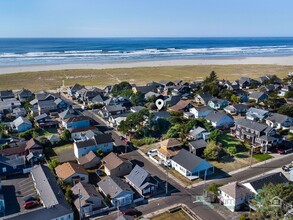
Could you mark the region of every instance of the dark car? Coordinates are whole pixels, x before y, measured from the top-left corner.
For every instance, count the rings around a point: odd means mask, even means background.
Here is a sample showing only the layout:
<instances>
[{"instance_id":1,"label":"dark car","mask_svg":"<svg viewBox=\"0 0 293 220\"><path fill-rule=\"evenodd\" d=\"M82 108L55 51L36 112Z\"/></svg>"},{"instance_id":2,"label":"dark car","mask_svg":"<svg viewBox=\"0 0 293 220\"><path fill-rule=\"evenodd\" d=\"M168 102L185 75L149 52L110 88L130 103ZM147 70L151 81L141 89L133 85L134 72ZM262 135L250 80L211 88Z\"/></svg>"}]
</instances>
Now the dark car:
<instances>
[{"instance_id":1,"label":"dark car","mask_svg":"<svg viewBox=\"0 0 293 220\"><path fill-rule=\"evenodd\" d=\"M98 176L104 176L104 172L102 170L98 169L97 168L96 173Z\"/></svg>"},{"instance_id":2,"label":"dark car","mask_svg":"<svg viewBox=\"0 0 293 220\"><path fill-rule=\"evenodd\" d=\"M39 202L37 200L35 201L30 201L26 202L23 206L24 209L31 209L35 207L39 206Z\"/></svg>"},{"instance_id":3,"label":"dark car","mask_svg":"<svg viewBox=\"0 0 293 220\"><path fill-rule=\"evenodd\" d=\"M24 200L23 198L24 202L33 201L37 200L37 198L32 196L27 196L29 197L25 197Z\"/></svg>"},{"instance_id":4,"label":"dark car","mask_svg":"<svg viewBox=\"0 0 293 220\"><path fill-rule=\"evenodd\" d=\"M138 216L140 212L137 210L133 208L131 209L127 209L122 211L122 214L125 215L134 216Z\"/></svg>"}]
</instances>

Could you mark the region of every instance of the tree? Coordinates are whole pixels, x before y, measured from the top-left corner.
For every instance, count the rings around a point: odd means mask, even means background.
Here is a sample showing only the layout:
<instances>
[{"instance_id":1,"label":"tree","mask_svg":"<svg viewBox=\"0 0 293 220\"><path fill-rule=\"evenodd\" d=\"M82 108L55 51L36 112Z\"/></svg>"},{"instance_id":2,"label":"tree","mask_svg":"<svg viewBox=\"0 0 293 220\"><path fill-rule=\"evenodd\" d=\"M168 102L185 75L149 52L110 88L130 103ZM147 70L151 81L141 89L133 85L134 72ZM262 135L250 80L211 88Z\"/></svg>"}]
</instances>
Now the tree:
<instances>
[{"instance_id":1,"label":"tree","mask_svg":"<svg viewBox=\"0 0 293 220\"><path fill-rule=\"evenodd\" d=\"M207 191L210 192L212 192L214 194L214 198L218 198L219 194L219 186L220 188L221 184L212 183L207 187Z\"/></svg>"},{"instance_id":2,"label":"tree","mask_svg":"<svg viewBox=\"0 0 293 220\"><path fill-rule=\"evenodd\" d=\"M214 129L214 130L210 132L209 139L216 142L217 143L218 143L221 135L221 131L217 129Z\"/></svg>"},{"instance_id":3,"label":"tree","mask_svg":"<svg viewBox=\"0 0 293 220\"><path fill-rule=\"evenodd\" d=\"M255 204L257 204L257 207L261 207L256 212L262 216L267 215L271 216L270 217L270 219L283 219L283 218L285 214L290 208L288 205L292 202L293 194L293 185L291 184L285 185L287 184L274 184L270 183L270 184L264 186L258 193L252 201ZM272 204L273 199L276 199L274 198L281 199L282 203L280 205L276 205Z\"/></svg>"},{"instance_id":4,"label":"tree","mask_svg":"<svg viewBox=\"0 0 293 220\"><path fill-rule=\"evenodd\" d=\"M124 81L118 84L115 84L112 89L112 91L111 91L114 96L123 96L130 97L130 96L132 93L132 86L127 82Z\"/></svg>"},{"instance_id":5,"label":"tree","mask_svg":"<svg viewBox=\"0 0 293 220\"><path fill-rule=\"evenodd\" d=\"M130 98L133 105L138 106L143 106L145 103L145 99L143 94L139 91L137 93L133 94L132 94Z\"/></svg>"},{"instance_id":6,"label":"tree","mask_svg":"<svg viewBox=\"0 0 293 220\"><path fill-rule=\"evenodd\" d=\"M102 158L104 153L103 152L101 149L98 149L96 152L98 157Z\"/></svg>"},{"instance_id":7,"label":"tree","mask_svg":"<svg viewBox=\"0 0 293 220\"><path fill-rule=\"evenodd\" d=\"M233 94L230 99L233 103L237 103L241 102L241 98L237 96L234 94Z\"/></svg>"},{"instance_id":8,"label":"tree","mask_svg":"<svg viewBox=\"0 0 293 220\"><path fill-rule=\"evenodd\" d=\"M286 91L285 98L293 98L293 91L288 91L287 93Z\"/></svg>"},{"instance_id":9,"label":"tree","mask_svg":"<svg viewBox=\"0 0 293 220\"><path fill-rule=\"evenodd\" d=\"M198 123L197 119L192 119L190 120L186 123L183 125L184 129L184 133L187 134L193 127L198 125Z\"/></svg>"},{"instance_id":10,"label":"tree","mask_svg":"<svg viewBox=\"0 0 293 220\"><path fill-rule=\"evenodd\" d=\"M68 186L66 189L65 196L65 198L69 204L72 204L73 202L74 195L72 191Z\"/></svg>"},{"instance_id":11,"label":"tree","mask_svg":"<svg viewBox=\"0 0 293 220\"><path fill-rule=\"evenodd\" d=\"M233 95L234 95L232 90L224 89L219 92L219 96L223 99L230 100L232 96Z\"/></svg>"},{"instance_id":12,"label":"tree","mask_svg":"<svg viewBox=\"0 0 293 220\"><path fill-rule=\"evenodd\" d=\"M70 131L66 129L67 130L64 130L60 136L60 139L65 142L68 142L70 140L71 136L71 135Z\"/></svg>"},{"instance_id":13,"label":"tree","mask_svg":"<svg viewBox=\"0 0 293 220\"><path fill-rule=\"evenodd\" d=\"M293 104L288 104L284 105L278 109L278 113L280 114L283 114L289 116L289 117L293 117Z\"/></svg>"},{"instance_id":14,"label":"tree","mask_svg":"<svg viewBox=\"0 0 293 220\"><path fill-rule=\"evenodd\" d=\"M221 147L217 145L215 141L209 141L209 142L206 147L204 151L204 156L207 160L216 161L214 160L219 160L219 159L222 155L223 150L222 149Z\"/></svg>"},{"instance_id":15,"label":"tree","mask_svg":"<svg viewBox=\"0 0 293 220\"><path fill-rule=\"evenodd\" d=\"M60 166L60 162L58 160L54 159L48 162L48 167L52 170L54 170L59 164Z\"/></svg>"},{"instance_id":16,"label":"tree","mask_svg":"<svg viewBox=\"0 0 293 220\"><path fill-rule=\"evenodd\" d=\"M160 118L157 120L156 129L156 130L160 135L163 134L167 133L167 132L169 129L171 125L171 124L168 120Z\"/></svg>"},{"instance_id":17,"label":"tree","mask_svg":"<svg viewBox=\"0 0 293 220\"><path fill-rule=\"evenodd\" d=\"M238 149L234 146L230 146L232 147L228 147L227 152L232 155L236 154L237 150Z\"/></svg>"}]
</instances>

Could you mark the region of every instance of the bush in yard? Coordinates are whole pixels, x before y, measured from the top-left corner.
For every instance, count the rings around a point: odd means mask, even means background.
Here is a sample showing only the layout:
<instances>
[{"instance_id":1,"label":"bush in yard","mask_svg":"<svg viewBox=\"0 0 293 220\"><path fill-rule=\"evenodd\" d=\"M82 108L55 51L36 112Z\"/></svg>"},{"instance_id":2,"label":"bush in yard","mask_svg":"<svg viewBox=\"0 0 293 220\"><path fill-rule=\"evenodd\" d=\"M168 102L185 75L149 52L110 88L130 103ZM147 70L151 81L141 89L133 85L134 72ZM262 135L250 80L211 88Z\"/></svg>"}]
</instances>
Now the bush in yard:
<instances>
[{"instance_id":1,"label":"bush in yard","mask_svg":"<svg viewBox=\"0 0 293 220\"><path fill-rule=\"evenodd\" d=\"M146 138L138 139L132 139L132 143L135 144L133 145L139 147L145 145L149 145L154 143L158 140L156 138L148 137L144 137Z\"/></svg>"},{"instance_id":2,"label":"bush in yard","mask_svg":"<svg viewBox=\"0 0 293 220\"><path fill-rule=\"evenodd\" d=\"M221 131L217 129L215 129L211 131L209 137L209 139L216 142L217 144L219 142L221 135Z\"/></svg>"},{"instance_id":3,"label":"bush in yard","mask_svg":"<svg viewBox=\"0 0 293 220\"><path fill-rule=\"evenodd\" d=\"M232 147L228 147L227 152L232 155L236 154L237 152L237 148L234 146L230 146Z\"/></svg>"},{"instance_id":4,"label":"bush in yard","mask_svg":"<svg viewBox=\"0 0 293 220\"><path fill-rule=\"evenodd\" d=\"M70 140L71 136L71 135L70 131L66 129L67 130L64 130L62 134L60 136L61 140L65 142L68 142Z\"/></svg>"},{"instance_id":5,"label":"bush in yard","mask_svg":"<svg viewBox=\"0 0 293 220\"><path fill-rule=\"evenodd\" d=\"M60 162L58 160L54 159L48 162L48 167L52 170L54 170L59 164L60 166Z\"/></svg>"},{"instance_id":6,"label":"bush in yard","mask_svg":"<svg viewBox=\"0 0 293 220\"><path fill-rule=\"evenodd\" d=\"M208 160L214 161L216 160L220 160L218 159L222 156L223 152L223 151L221 147L217 145L215 141L210 141L204 151L204 157Z\"/></svg>"},{"instance_id":7,"label":"bush in yard","mask_svg":"<svg viewBox=\"0 0 293 220\"><path fill-rule=\"evenodd\" d=\"M100 149L99 148L96 152L97 156L99 157L103 157L103 151Z\"/></svg>"}]
</instances>

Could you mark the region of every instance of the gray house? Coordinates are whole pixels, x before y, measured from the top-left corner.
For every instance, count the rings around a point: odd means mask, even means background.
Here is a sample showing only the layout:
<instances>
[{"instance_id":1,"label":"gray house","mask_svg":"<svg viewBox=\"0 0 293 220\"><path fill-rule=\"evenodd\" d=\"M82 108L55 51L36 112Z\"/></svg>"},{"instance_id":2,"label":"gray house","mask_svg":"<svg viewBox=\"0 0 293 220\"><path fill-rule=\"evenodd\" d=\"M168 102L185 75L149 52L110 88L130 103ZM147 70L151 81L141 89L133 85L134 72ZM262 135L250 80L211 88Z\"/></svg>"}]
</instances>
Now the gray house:
<instances>
[{"instance_id":1,"label":"gray house","mask_svg":"<svg viewBox=\"0 0 293 220\"><path fill-rule=\"evenodd\" d=\"M133 200L133 196L134 192L131 190L130 186L121 180L120 178L116 177L107 176L99 182L98 183L99 190L104 196L105 197L109 197L111 201L112 204L116 207L122 207L131 204Z\"/></svg>"},{"instance_id":2,"label":"gray house","mask_svg":"<svg viewBox=\"0 0 293 220\"><path fill-rule=\"evenodd\" d=\"M253 121L257 121L262 120L268 116L269 115L269 111L256 108L252 107L248 109L246 114L246 118Z\"/></svg>"},{"instance_id":3,"label":"gray house","mask_svg":"<svg viewBox=\"0 0 293 220\"><path fill-rule=\"evenodd\" d=\"M11 123L12 130L14 130L18 132L23 132L32 128L32 124L27 118L20 116Z\"/></svg>"},{"instance_id":4,"label":"gray house","mask_svg":"<svg viewBox=\"0 0 293 220\"><path fill-rule=\"evenodd\" d=\"M151 174L146 171L142 168L140 166L136 165L132 171L131 170L130 174L125 176L126 182L127 182L137 191L143 196L156 193L158 186L158 182L155 178L151 176Z\"/></svg>"},{"instance_id":5,"label":"gray house","mask_svg":"<svg viewBox=\"0 0 293 220\"><path fill-rule=\"evenodd\" d=\"M250 94L249 97L250 100L254 100L256 103L260 103L259 102L264 100L264 99L268 98L268 95L266 93L262 92L254 92Z\"/></svg>"},{"instance_id":6,"label":"gray house","mask_svg":"<svg viewBox=\"0 0 293 220\"><path fill-rule=\"evenodd\" d=\"M288 116L276 113L272 113L269 117L264 120L266 120L266 124L277 129L289 129L293 124L293 118L292 118Z\"/></svg>"}]
</instances>

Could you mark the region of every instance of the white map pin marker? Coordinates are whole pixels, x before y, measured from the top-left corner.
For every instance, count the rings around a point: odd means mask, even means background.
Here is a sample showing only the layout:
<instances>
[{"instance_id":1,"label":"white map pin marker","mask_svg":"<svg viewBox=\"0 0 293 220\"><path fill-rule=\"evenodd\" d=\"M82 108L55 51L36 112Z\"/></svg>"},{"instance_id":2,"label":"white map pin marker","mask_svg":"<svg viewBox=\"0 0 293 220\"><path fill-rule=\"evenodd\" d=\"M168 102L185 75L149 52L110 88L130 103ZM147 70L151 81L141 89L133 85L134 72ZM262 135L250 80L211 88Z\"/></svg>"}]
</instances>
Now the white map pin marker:
<instances>
[{"instance_id":1,"label":"white map pin marker","mask_svg":"<svg viewBox=\"0 0 293 220\"><path fill-rule=\"evenodd\" d=\"M164 101L161 99L157 99L155 103L159 111L160 110L162 109L164 105Z\"/></svg>"}]
</instances>

